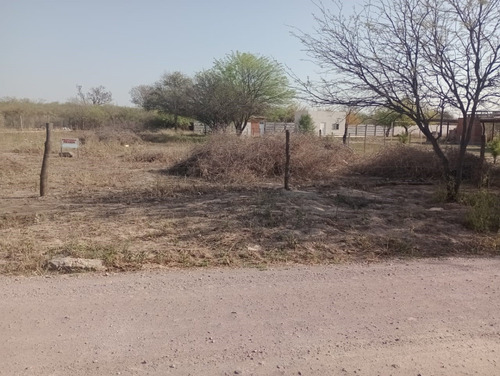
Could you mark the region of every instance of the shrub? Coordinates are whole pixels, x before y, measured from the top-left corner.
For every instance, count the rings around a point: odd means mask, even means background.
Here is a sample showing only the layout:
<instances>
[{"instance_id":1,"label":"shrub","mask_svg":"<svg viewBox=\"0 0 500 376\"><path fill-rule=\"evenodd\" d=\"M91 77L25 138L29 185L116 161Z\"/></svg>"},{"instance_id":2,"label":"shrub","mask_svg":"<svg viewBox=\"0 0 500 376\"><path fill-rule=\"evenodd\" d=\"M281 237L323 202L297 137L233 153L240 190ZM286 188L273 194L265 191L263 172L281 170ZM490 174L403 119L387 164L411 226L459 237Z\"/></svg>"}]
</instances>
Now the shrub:
<instances>
[{"instance_id":1,"label":"shrub","mask_svg":"<svg viewBox=\"0 0 500 376\"><path fill-rule=\"evenodd\" d=\"M498 232L500 228L500 196L484 190L462 196L462 202L470 207L466 215L465 221L467 226L472 229L479 232L487 232L489 231Z\"/></svg>"},{"instance_id":2,"label":"shrub","mask_svg":"<svg viewBox=\"0 0 500 376\"><path fill-rule=\"evenodd\" d=\"M303 133L313 133L314 131L314 123L312 118L310 114L304 114L300 117L299 122L299 130Z\"/></svg>"},{"instance_id":3,"label":"shrub","mask_svg":"<svg viewBox=\"0 0 500 376\"><path fill-rule=\"evenodd\" d=\"M494 164L496 164L496 161L499 154L500 156L500 137L496 137L488 143L488 147L492 155L494 160Z\"/></svg>"},{"instance_id":4,"label":"shrub","mask_svg":"<svg viewBox=\"0 0 500 376\"><path fill-rule=\"evenodd\" d=\"M263 137L238 137L234 135L222 134L216 134L209 137L206 143L195 148L191 156L169 169L171 174L200 177L208 181L228 183L245 183L277 178L283 176L285 160L285 138L283 134ZM309 135L299 134L293 134L291 138L291 164L292 182L304 182L331 178L338 170L344 168L352 157L352 152L341 144Z\"/></svg>"},{"instance_id":5,"label":"shrub","mask_svg":"<svg viewBox=\"0 0 500 376\"><path fill-rule=\"evenodd\" d=\"M121 145L130 145L142 142L142 138L132 131L127 129L122 129L118 127L104 127L96 130L96 135L99 142L112 143L118 143Z\"/></svg>"},{"instance_id":6,"label":"shrub","mask_svg":"<svg viewBox=\"0 0 500 376\"><path fill-rule=\"evenodd\" d=\"M377 153L364 159L353 167L354 172L366 175L381 177L389 179L440 179L443 175L443 169L440 161L432 150L400 144L395 146L386 147ZM479 177L478 169L480 165L480 159L475 155L468 153L464 162L464 166L463 175L464 179L473 181ZM458 159L458 150L454 149L450 149L445 151L450 163L450 168L454 170Z\"/></svg>"},{"instance_id":7,"label":"shrub","mask_svg":"<svg viewBox=\"0 0 500 376\"><path fill-rule=\"evenodd\" d=\"M409 133L404 133L402 134L398 134L397 136L400 143L404 144L408 144L410 140L410 136Z\"/></svg>"}]
</instances>

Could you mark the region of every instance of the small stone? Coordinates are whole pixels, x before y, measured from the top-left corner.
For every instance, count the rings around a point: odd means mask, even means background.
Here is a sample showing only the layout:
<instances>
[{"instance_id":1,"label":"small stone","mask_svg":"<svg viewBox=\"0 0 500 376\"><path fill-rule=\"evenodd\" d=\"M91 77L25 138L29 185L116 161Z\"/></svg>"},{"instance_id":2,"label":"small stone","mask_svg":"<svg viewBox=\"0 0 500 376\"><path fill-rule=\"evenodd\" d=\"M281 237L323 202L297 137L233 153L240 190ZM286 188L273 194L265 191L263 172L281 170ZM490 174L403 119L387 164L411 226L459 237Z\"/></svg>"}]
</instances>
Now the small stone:
<instances>
[{"instance_id":1,"label":"small stone","mask_svg":"<svg viewBox=\"0 0 500 376\"><path fill-rule=\"evenodd\" d=\"M247 247L247 250L253 252L258 252L262 250L262 247L259 245L252 245Z\"/></svg>"},{"instance_id":2,"label":"small stone","mask_svg":"<svg viewBox=\"0 0 500 376\"><path fill-rule=\"evenodd\" d=\"M427 210L431 211L444 211L444 208L438 207L433 207Z\"/></svg>"},{"instance_id":3,"label":"small stone","mask_svg":"<svg viewBox=\"0 0 500 376\"><path fill-rule=\"evenodd\" d=\"M54 258L48 261L46 265L48 269L53 270L68 272L91 271L104 271L107 269L104 265L102 260L98 259L88 259L68 257L60 257L58 258Z\"/></svg>"}]
</instances>

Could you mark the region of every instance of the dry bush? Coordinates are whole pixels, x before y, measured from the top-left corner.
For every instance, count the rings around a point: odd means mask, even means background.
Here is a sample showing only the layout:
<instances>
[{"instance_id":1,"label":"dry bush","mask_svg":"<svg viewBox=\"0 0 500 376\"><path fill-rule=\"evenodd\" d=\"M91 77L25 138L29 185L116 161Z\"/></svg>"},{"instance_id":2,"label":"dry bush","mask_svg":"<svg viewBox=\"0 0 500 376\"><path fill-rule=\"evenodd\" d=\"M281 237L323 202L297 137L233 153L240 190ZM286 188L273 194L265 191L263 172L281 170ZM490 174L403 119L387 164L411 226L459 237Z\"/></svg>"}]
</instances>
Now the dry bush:
<instances>
[{"instance_id":1,"label":"dry bush","mask_svg":"<svg viewBox=\"0 0 500 376\"><path fill-rule=\"evenodd\" d=\"M95 134L100 142L111 143L118 143L121 145L130 145L139 143L143 143L141 137L129 129L124 129L116 127L105 127L97 130Z\"/></svg>"},{"instance_id":2,"label":"dry bush","mask_svg":"<svg viewBox=\"0 0 500 376\"><path fill-rule=\"evenodd\" d=\"M133 162L152 163L157 162L168 163L170 159L168 154L164 152L160 151L148 151L144 151L136 152L126 156L125 160L128 161Z\"/></svg>"},{"instance_id":3,"label":"dry bush","mask_svg":"<svg viewBox=\"0 0 500 376\"><path fill-rule=\"evenodd\" d=\"M228 183L246 183L279 177L283 176L285 161L285 138L283 134L264 137L238 137L234 135L218 134L210 137L206 143L195 148L189 157L169 169L169 173L178 175L200 177L208 181ZM308 135L292 134L290 147L291 153L291 168L293 180L297 183L329 178L340 169L344 168L352 156L352 151L340 144L327 139L321 139Z\"/></svg>"},{"instance_id":4,"label":"dry bush","mask_svg":"<svg viewBox=\"0 0 500 376\"><path fill-rule=\"evenodd\" d=\"M441 163L433 150L403 145L396 145L387 147L375 154L365 158L353 166L352 171L365 175L381 177L389 179L440 179L443 175L443 171ZM480 158L467 152L465 160L463 175L465 180L475 180L479 178L478 169L480 165ZM455 170L458 157L458 150L451 148L445 151L450 163L450 168Z\"/></svg>"},{"instance_id":5,"label":"dry bush","mask_svg":"<svg viewBox=\"0 0 500 376\"><path fill-rule=\"evenodd\" d=\"M490 167L492 168L489 170L489 181L488 183L490 187L495 187L500 188L500 166L497 164L494 165Z\"/></svg>"},{"instance_id":6,"label":"dry bush","mask_svg":"<svg viewBox=\"0 0 500 376\"><path fill-rule=\"evenodd\" d=\"M207 136L203 134L194 133L190 131L182 131L164 130L152 132L153 131L143 131L138 133L142 140L149 143L158 144L165 144L194 143L202 143L206 141Z\"/></svg>"},{"instance_id":7,"label":"dry bush","mask_svg":"<svg viewBox=\"0 0 500 376\"><path fill-rule=\"evenodd\" d=\"M188 144L178 144L167 147L157 148L152 149L148 146L140 147L134 147L129 149L129 154L124 156L124 160L128 162L147 163L160 163L168 165L172 165L179 162L187 157L192 149L192 146Z\"/></svg>"}]
</instances>

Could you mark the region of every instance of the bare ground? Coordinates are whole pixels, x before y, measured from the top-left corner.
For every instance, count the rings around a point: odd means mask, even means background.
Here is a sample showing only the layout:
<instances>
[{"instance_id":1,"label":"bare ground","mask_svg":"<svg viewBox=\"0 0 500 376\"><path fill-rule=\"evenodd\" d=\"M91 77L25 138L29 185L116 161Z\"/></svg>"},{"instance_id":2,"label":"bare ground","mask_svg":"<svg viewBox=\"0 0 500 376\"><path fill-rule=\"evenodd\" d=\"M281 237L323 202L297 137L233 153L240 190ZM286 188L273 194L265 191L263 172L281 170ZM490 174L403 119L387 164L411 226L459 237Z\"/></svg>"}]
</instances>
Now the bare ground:
<instances>
[{"instance_id":1,"label":"bare ground","mask_svg":"<svg viewBox=\"0 0 500 376\"><path fill-rule=\"evenodd\" d=\"M245 268L235 269L224 268L157 271L103 275L87 274L38 277L0 277L0 375L320 375L436 375L500 375L500 259L469 259L443 258L404 262L326 266L304 266L263 270Z\"/></svg>"},{"instance_id":2,"label":"bare ground","mask_svg":"<svg viewBox=\"0 0 500 376\"><path fill-rule=\"evenodd\" d=\"M59 255L102 259L110 270L120 270L180 266L262 266L295 263L307 264L332 263L360 260L377 261L390 257L429 257L456 255L498 255L500 251L500 234L477 234L464 227L465 206L444 202L437 197L443 191L436 182L392 180L355 175L341 175L328 182L297 186L291 191L284 191L279 181L255 184L250 186L217 184L166 175L165 168L171 161L136 162L137 157L156 155L149 150L125 148L98 150L78 158L51 158L49 196L42 198L37 197L40 156L35 153L3 152L0 166L0 270L5 273L46 273L45 264L49 258ZM162 148L158 155L169 155L171 148Z\"/></svg>"}]
</instances>

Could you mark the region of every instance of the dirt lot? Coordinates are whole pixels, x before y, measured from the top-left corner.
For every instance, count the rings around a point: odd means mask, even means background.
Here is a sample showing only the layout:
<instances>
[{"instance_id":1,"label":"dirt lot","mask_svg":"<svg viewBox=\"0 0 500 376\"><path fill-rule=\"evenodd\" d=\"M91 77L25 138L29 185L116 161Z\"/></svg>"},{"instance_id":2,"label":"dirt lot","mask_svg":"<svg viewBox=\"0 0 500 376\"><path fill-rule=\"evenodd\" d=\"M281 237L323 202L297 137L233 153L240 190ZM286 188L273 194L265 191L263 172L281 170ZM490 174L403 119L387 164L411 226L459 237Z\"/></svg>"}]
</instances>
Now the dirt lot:
<instances>
[{"instance_id":1,"label":"dirt lot","mask_svg":"<svg viewBox=\"0 0 500 376\"><path fill-rule=\"evenodd\" d=\"M6 273L45 273L45 261L56 255L103 259L109 270L126 270L142 268L208 266L253 266L264 267L275 264L299 263L303 264L332 263L359 260L377 261L389 257L410 257L460 255L498 255L500 251L500 236L496 234L480 234L464 228L465 205L444 203L439 197L443 190L438 183L431 181L390 180L350 174L339 175L334 179L295 187L292 191L282 191L280 181L259 182L249 186L208 183L201 180L166 175L165 168L187 156L193 145L141 143L125 145L126 141L111 143L98 142L88 136L79 158L60 158L54 153L50 161L49 195L43 198L37 196L43 134L17 134L0 144L0 270Z\"/></svg>"},{"instance_id":2,"label":"dirt lot","mask_svg":"<svg viewBox=\"0 0 500 376\"><path fill-rule=\"evenodd\" d=\"M191 154L192 143L159 142L156 134L146 143L131 135L121 139L100 139L94 134L76 134L86 141L78 158L60 158L53 152L49 169L49 195L40 199L37 194L44 134L38 132L0 133L0 274L0 317L0 375L334 375L499 375L499 274L500 234L492 232L477 233L464 226L468 206L442 201L443 190L435 180L376 178L347 171L351 161L338 161L347 167L332 178L301 184L292 179L293 191L282 191L279 178L233 184L167 175L166 169ZM47 270L46 261L56 256L70 256L103 260L108 272L97 274L61 275ZM57 151L57 140L72 134L56 133L53 149Z\"/></svg>"},{"instance_id":3,"label":"dirt lot","mask_svg":"<svg viewBox=\"0 0 500 376\"><path fill-rule=\"evenodd\" d=\"M500 374L500 258L490 259L434 259L389 263L324 266L307 266L261 270L253 268L221 268L157 271L100 275L89 274L37 277L0 277L0 375L183 375L301 375L308 376L345 375L442 376L475 375L492 376Z\"/></svg>"}]
</instances>

